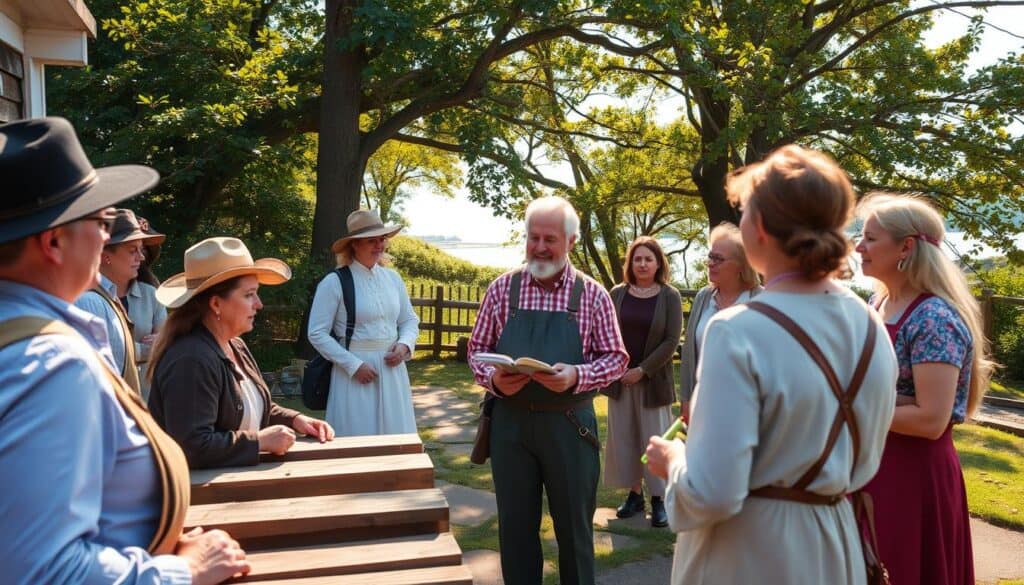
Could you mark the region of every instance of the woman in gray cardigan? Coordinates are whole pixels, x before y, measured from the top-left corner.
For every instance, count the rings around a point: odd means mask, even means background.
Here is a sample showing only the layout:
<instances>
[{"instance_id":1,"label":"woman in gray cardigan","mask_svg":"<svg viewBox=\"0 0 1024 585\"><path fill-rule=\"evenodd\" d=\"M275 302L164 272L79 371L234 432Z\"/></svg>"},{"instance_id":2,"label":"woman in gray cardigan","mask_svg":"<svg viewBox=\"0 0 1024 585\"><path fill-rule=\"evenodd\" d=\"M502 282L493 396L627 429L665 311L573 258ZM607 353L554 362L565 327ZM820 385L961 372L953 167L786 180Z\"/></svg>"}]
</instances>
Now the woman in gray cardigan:
<instances>
[{"instance_id":1,"label":"woman in gray cardigan","mask_svg":"<svg viewBox=\"0 0 1024 585\"><path fill-rule=\"evenodd\" d=\"M679 341L682 323L681 299L677 290L666 283L668 272L667 258L656 240L641 235L628 248L624 270L625 282L612 289L611 293L626 348L630 356L629 368L621 378L602 391L609 397L608 414L608 433L604 480L607 485L631 490L626 500L617 510L617 517L626 518L645 511L642 484L645 479L651 496L651 524L656 527L667 526L667 517L663 502L665 481L650 473L640 460L649 437L661 434L673 421L671 406L675 399L672 358Z\"/></svg>"},{"instance_id":2,"label":"woman in gray cardigan","mask_svg":"<svg viewBox=\"0 0 1024 585\"><path fill-rule=\"evenodd\" d=\"M710 248L707 260L709 284L700 290L694 299L687 321L681 359L680 412L688 421L691 396L695 385L701 342L709 321L718 311L749 300L763 290L758 275L748 262L739 229L731 223L722 223L711 231L709 238Z\"/></svg>"}]
</instances>

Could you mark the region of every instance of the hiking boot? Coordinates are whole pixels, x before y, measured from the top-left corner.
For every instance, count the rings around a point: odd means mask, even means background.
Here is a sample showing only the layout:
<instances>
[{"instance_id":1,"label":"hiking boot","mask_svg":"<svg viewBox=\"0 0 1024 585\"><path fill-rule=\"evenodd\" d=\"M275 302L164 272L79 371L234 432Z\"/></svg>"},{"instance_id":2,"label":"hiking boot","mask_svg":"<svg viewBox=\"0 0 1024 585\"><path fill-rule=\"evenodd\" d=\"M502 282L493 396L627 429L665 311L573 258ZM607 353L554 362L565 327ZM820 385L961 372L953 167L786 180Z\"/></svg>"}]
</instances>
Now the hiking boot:
<instances>
[{"instance_id":1,"label":"hiking boot","mask_svg":"<svg viewBox=\"0 0 1024 585\"><path fill-rule=\"evenodd\" d=\"M651 498L651 523L652 527L664 527L668 526L668 519L663 500L661 497L653 496Z\"/></svg>"},{"instance_id":2,"label":"hiking boot","mask_svg":"<svg viewBox=\"0 0 1024 585\"><path fill-rule=\"evenodd\" d=\"M630 491L628 496L624 503L617 508L616 515L619 518L629 518L639 513L643 514L645 506L643 494Z\"/></svg>"}]
</instances>

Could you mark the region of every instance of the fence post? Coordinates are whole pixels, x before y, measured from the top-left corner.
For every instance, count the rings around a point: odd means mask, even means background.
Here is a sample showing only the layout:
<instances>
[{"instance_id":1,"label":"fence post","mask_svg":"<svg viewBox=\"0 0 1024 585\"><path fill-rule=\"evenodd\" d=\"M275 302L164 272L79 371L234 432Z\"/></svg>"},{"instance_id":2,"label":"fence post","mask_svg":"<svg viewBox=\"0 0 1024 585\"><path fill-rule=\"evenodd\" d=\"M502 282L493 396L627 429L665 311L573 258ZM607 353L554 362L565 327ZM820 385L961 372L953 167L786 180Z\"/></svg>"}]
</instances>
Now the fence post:
<instances>
[{"instance_id":1,"label":"fence post","mask_svg":"<svg viewBox=\"0 0 1024 585\"><path fill-rule=\"evenodd\" d=\"M434 318L433 347L432 353L435 360L440 358L442 341L443 312L444 296L444 290L442 286L435 286Z\"/></svg>"},{"instance_id":2,"label":"fence post","mask_svg":"<svg viewBox=\"0 0 1024 585\"><path fill-rule=\"evenodd\" d=\"M983 288L981 292L981 306L983 333L985 338L993 349L989 351L994 351L994 304L993 297L994 293L993 289L987 288Z\"/></svg>"}]
</instances>

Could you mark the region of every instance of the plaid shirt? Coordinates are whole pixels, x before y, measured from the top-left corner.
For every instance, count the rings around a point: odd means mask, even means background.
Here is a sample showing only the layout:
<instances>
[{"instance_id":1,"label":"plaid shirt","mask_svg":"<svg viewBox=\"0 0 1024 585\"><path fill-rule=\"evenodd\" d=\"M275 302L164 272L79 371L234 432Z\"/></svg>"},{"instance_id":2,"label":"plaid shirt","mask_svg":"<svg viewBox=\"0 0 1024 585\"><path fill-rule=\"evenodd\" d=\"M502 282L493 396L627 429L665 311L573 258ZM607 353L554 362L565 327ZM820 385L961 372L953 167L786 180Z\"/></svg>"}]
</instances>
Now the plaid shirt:
<instances>
[{"instance_id":1,"label":"plaid shirt","mask_svg":"<svg viewBox=\"0 0 1024 585\"><path fill-rule=\"evenodd\" d=\"M574 392L579 393L601 388L620 378L626 369L629 359L623 343L613 304L607 291L592 279L586 278L577 316L583 348L584 363L575 366L578 378ZM502 275L489 286L479 311L468 346L471 367L477 383L489 389L494 366L473 361L472 356L478 352L494 352L508 316L511 277L515 270ZM551 290L546 290L524 269L522 275L519 308L524 310L567 311L568 300L577 275L570 264Z\"/></svg>"}]
</instances>

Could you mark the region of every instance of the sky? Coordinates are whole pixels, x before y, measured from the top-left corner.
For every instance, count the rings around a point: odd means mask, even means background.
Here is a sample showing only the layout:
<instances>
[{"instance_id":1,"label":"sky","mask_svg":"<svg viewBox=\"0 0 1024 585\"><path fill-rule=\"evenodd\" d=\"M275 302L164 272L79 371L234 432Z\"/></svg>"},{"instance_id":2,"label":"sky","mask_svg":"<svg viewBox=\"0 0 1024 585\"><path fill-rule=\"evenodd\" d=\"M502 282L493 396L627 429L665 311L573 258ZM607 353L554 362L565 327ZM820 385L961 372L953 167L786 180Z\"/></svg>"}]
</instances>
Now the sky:
<instances>
[{"instance_id":1,"label":"sky","mask_svg":"<svg viewBox=\"0 0 1024 585\"><path fill-rule=\"evenodd\" d=\"M522 229L522 221L514 222L494 216L491 211L470 201L464 192L452 200L421 190L404 204L403 216L410 222L407 234L456 236L464 242L498 244L507 243L514 232ZM1023 6L989 8L985 21L995 26L986 26L982 44L969 63L972 69L995 61L1011 52L1024 53L1024 8ZM944 9L936 19L936 25L925 39L931 45L936 45L963 33L970 22L963 14L971 13L961 8L961 15ZM518 263L522 256L520 243L510 250L458 250L457 255L471 261L509 267ZM677 104L667 103L659 106L659 116L667 120L678 115Z\"/></svg>"}]
</instances>

